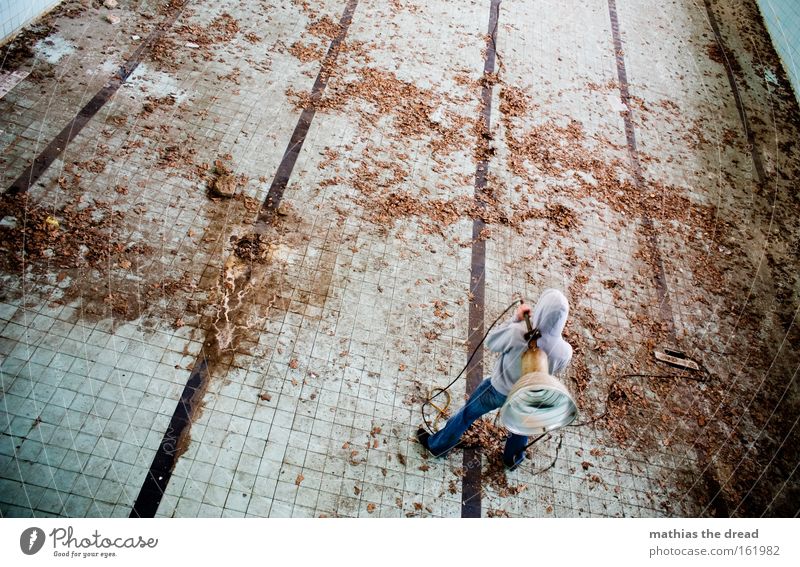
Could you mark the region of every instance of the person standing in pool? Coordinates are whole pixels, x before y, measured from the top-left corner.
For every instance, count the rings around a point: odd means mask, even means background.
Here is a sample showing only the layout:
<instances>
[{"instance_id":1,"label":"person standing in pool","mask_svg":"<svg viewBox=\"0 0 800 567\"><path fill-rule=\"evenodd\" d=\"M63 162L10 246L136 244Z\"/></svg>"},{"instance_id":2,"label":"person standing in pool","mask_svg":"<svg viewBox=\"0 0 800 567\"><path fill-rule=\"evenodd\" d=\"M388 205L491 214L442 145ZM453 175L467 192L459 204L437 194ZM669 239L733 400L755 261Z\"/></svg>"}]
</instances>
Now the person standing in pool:
<instances>
[{"instance_id":1,"label":"person standing in pool","mask_svg":"<svg viewBox=\"0 0 800 567\"><path fill-rule=\"evenodd\" d=\"M417 440L435 457L444 456L459 443L462 436L473 422L485 414L501 407L513 386L521 376L521 356L529 348L525 336L527 329L524 319L525 313L531 313L531 307L523 302L517 309L511 319L491 331L486 337L486 346L492 351L501 353L490 376L483 380L460 410L448 420L444 428L432 435L421 426L417 432ZM564 371L570 362L573 351L572 347L562 336L569 312L569 304L563 293L555 289L545 289L532 312L531 325L542 334L537 340L537 346L544 351L548 358L548 367L550 375L557 375ZM524 461L524 450L528 441L527 437L511 433L507 439L503 456L503 463L512 470Z\"/></svg>"}]
</instances>

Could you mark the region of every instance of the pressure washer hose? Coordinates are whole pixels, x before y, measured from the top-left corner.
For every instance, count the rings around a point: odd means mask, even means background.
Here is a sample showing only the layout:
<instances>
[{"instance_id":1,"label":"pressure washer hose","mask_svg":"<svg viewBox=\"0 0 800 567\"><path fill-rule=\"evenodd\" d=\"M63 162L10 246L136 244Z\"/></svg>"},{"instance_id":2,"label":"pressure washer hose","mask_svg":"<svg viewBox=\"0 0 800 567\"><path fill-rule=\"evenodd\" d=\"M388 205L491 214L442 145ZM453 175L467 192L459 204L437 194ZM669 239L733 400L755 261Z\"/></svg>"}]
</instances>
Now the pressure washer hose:
<instances>
[{"instance_id":1,"label":"pressure washer hose","mask_svg":"<svg viewBox=\"0 0 800 567\"><path fill-rule=\"evenodd\" d=\"M422 412L422 417L428 432L432 435L436 433L434 429L439 420L445 413L449 407L451 402L451 397L448 390L459 380L471 363L474 357L485 341L489 333L503 316L511 309L519 304L523 303L523 299L518 299L513 302L494 320L486 331L481 340L472 352L466 364L459 373L448 385L443 388L435 388L431 390L428 398L423 403L421 408ZM438 410L432 426L428 421L425 412L426 404ZM432 401L442 393L446 393L446 402L441 408Z\"/></svg>"},{"instance_id":2,"label":"pressure washer hose","mask_svg":"<svg viewBox=\"0 0 800 567\"><path fill-rule=\"evenodd\" d=\"M449 390L462 376L485 341L489 333L504 315L515 306L524 302L521 298L513 302L492 322L479 343L471 353L466 364L455 378L444 388L435 388L431 390L429 396L423 403L421 407L422 418L428 431L431 435L437 433L434 429L440 418L444 416L451 403L451 397ZM614 385L621 379L626 377L645 376L664 378L682 378L682 376L671 375L626 374L617 377L609 387L609 391L605 404L606 408L602 414L587 421L571 424L566 427L581 427L592 424L607 417L611 393ZM425 414L425 408L428 404L438 411L432 426ZM446 394L446 401L441 408L432 401L441 394ZM549 433L543 433L535 438L524 447L523 452L547 435ZM540 472L544 472L555 464L555 459L551 464ZM557 455L561 445L561 439L558 446ZM704 367L705 372L710 375L709 371ZM706 381L701 379L698 381Z\"/></svg>"},{"instance_id":3,"label":"pressure washer hose","mask_svg":"<svg viewBox=\"0 0 800 567\"><path fill-rule=\"evenodd\" d=\"M444 416L451 403L451 397L449 390L461 377L469 366L472 360L485 341L489 333L503 316L511 309L519 304L524 303L524 299L518 299L513 302L494 320L486 331L481 340L470 355L466 364L459 373L448 385L443 388L435 388L431 390L429 396L423 403L421 407L422 418L429 433L432 435L436 433L435 428L440 418ZM435 409L437 413L432 425L428 420L425 414L425 407L429 405ZM535 438L527 444L522 450L524 451L546 436L549 432L545 432ZM432 401L441 394L446 394L446 400L443 406L440 407ZM571 425L574 426L582 426L596 421L596 419L588 422ZM561 442L558 443L560 449Z\"/></svg>"}]
</instances>

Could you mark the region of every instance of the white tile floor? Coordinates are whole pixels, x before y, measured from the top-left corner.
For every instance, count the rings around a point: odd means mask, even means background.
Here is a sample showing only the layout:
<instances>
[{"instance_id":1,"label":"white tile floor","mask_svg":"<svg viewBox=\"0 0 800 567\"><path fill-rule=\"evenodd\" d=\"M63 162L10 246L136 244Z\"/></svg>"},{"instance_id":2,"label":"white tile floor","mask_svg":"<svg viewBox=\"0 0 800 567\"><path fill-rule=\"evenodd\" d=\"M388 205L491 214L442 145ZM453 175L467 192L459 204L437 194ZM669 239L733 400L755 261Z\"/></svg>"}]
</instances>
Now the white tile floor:
<instances>
[{"instance_id":1,"label":"white tile floor","mask_svg":"<svg viewBox=\"0 0 800 567\"><path fill-rule=\"evenodd\" d=\"M466 360L471 221L466 213L450 224L392 208L390 224L372 221L379 197L395 192L424 203L471 198L475 174L473 120L477 120L489 0L470 3L360 0L326 93L335 104L317 110L286 190L271 263L251 266L244 293L224 318L223 266L232 253L230 238L248 232L256 211L244 198L212 202L197 171L221 158L248 180L241 194L262 202L299 117L291 92L309 92L321 63L292 56L294 42L327 50L326 19L339 21L345 1L246 4L192 0L165 37L176 46L166 62L148 57L29 192L30 200L57 214L76 194L119 211L108 239L147 250L114 255L110 264L63 270L43 259L3 273L0 300L0 515L128 516L203 344L234 333L231 348L212 358L207 388L158 510L159 517L460 516L462 452L440 460L427 459L412 438L420 419L417 393L449 382ZM699 221L663 204L654 219L680 346L730 383L730 397L713 385L627 379L628 410L616 416L627 435L607 423L564 431L535 448L532 462L507 475L509 485L526 487L511 497L483 476L482 514L503 511L511 516L676 516L709 514L709 474L722 486L729 512L751 514L765 501L743 501L748 489L765 490L756 480L774 446L765 443L758 458L740 440L788 434L758 417L774 400L772 389L797 363L797 353L774 339L793 339L794 326L736 317L748 305L796 309L797 296L780 295L758 264L761 251L790 268L798 207L788 191L796 170L791 150L774 166L772 199L753 188L753 173L724 68L707 53L713 37L703 8L689 1L655 7L619 1L617 7L639 150L646 180L696 206L715 203L719 231L751 237L723 259L707 247L720 245ZM583 418L600 414L614 375L665 372L650 361L650 350L664 341L648 323L660 317L640 216L619 208L605 192L610 181L621 195L630 176L625 135L607 0L515 2L502 2L497 37L499 79L493 89L490 188L509 216L559 202L575 213L576 223L568 232L539 216L518 228L490 221L486 260L486 323L519 294L534 299L543 287L562 287L573 300L570 337L580 341L567 382L575 389L582 367L589 381L579 395ZM104 82L104 73L134 50L128 30L145 37L156 22L142 16L158 8L154 2L138 15L130 12L113 51L100 54L85 30L97 11L58 20L58 37L85 48L53 65L37 59L22 66L32 73L1 100L3 187L7 187ZM742 64L743 100L766 154L797 134L787 120L772 133L764 120L770 103L795 118L798 106L767 91L747 65L755 45L735 10L714 6L729 44ZM575 155L609 165L612 175L590 194L580 189L593 164L578 172L556 158L514 166L519 147L572 147ZM465 121L455 136L465 141L431 152L441 130L403 130L408 101L441 109L443 127ZM184 48L186 25L207 26L225 12L236 20L240 31L203 52ZM385 72L386 86L408 89L380 114L360 78L368 68ZM719 353L744 342L776 359L773 367L754 357L750 374ZM108 293L145 305L140 315L121 317L106 301ZM517 116L504 114L501 100L513 88L520 89L529 105ZM778 494L767 514L786 514L792 505L788 490ZM584 134L576 141L552 130L577 119ZM705 261L724 275L717 287L696 273ZM189 157L167 166L161 161L171 146ZM752 280L754 295L745 303L734 283ZM739 401L760 382L765 396L754 404ZM464 381L453 386L454 405L463 400ZM177 103L144 107L173 92ZM100 172L74 163L101 162Z\"/></svg>"}]
</instances>

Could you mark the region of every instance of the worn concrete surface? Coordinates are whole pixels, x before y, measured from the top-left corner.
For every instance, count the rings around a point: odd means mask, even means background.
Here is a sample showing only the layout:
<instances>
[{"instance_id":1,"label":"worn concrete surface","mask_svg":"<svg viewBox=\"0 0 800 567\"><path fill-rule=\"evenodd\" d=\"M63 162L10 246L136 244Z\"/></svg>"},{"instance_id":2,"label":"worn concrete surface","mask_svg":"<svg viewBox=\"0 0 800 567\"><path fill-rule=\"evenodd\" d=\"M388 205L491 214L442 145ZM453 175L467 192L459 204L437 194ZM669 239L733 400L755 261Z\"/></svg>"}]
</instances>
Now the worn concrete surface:
<instances>
[{"instance_id":1,"label":"worn concrete surface","mask_svg":"<svg viewBox=\"0 0 800 567\"><path fill-rule=\"evenodd\" d=\"M584 426L564 429L535 444L525 465L510 474L493 467L497 443L485 444L480 493L484 516L793 516L797 514L798 226L798 108L752 3L731 6L683 0L667 4L628 0L502 1L496 30L497 74L482 78L490 1L359 0L277 213L267 226L255 222L346 5L344 0L276 2L123 2L113 11L72 1L4 52L2 71L30 73L0 100L0 178L4 191L163 21L178 13L127 80L24 196L3 196L1 216L17 227L2 227L2 295L0 303L0 513L4 516L129 516L198 360L208 367L157 516L457 516L461 513L463 464L460 449L444 459L428 459L413 438L425 393L450 381L466 363L476 152L488 156L489 178L485 207L486 325L517 296L532 299L545 287L561 287L572 301L567 335L576 353L565 380L578 399ZM681 372L653 361L653 349L677 348L704 365L701 373ZM491 131L480 135L481 87L492 85ZM213 197L208 186L225 171L238 192L232 200ZM240 239L258 233L265 239L255 258L243 252ZM463 399L465 383L454 385L454 405ZM614 50L613 12L622 49Z\"/></svg>"}]
</instances>

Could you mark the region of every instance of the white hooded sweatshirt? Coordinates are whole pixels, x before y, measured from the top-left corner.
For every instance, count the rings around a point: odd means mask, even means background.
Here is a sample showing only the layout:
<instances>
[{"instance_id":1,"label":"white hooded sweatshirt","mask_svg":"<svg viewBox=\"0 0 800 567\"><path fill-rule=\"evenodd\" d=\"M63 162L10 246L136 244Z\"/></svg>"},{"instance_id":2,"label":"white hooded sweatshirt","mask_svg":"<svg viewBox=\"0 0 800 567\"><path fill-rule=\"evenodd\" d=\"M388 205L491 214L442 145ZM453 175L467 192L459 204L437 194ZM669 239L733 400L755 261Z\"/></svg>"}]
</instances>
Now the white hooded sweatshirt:
<instances>
[{"instance_id":1,"label":"white hooded sweatshirt","mask_svg":"<svg viewBox=\"0 0 800 567\"><path fill-rule=\"evenodd\" d=\"M537 346L547 354L550 375L556 375L563 371L571 360L573 349L561 336L569 313L568 299L557 289L547 289L542 294L533 311L531 322L534 329L539 329L542 336L537 341ZM502 353L494 367L491 377L491 384L500 393L507 396L513 386L521 375L521 356L527 348L527 343L524 337L527 330L524 320L517 320L515 314L510 320L494 329L487 335L486 344L491 351Z\"/></svg>"}]
</instances>

